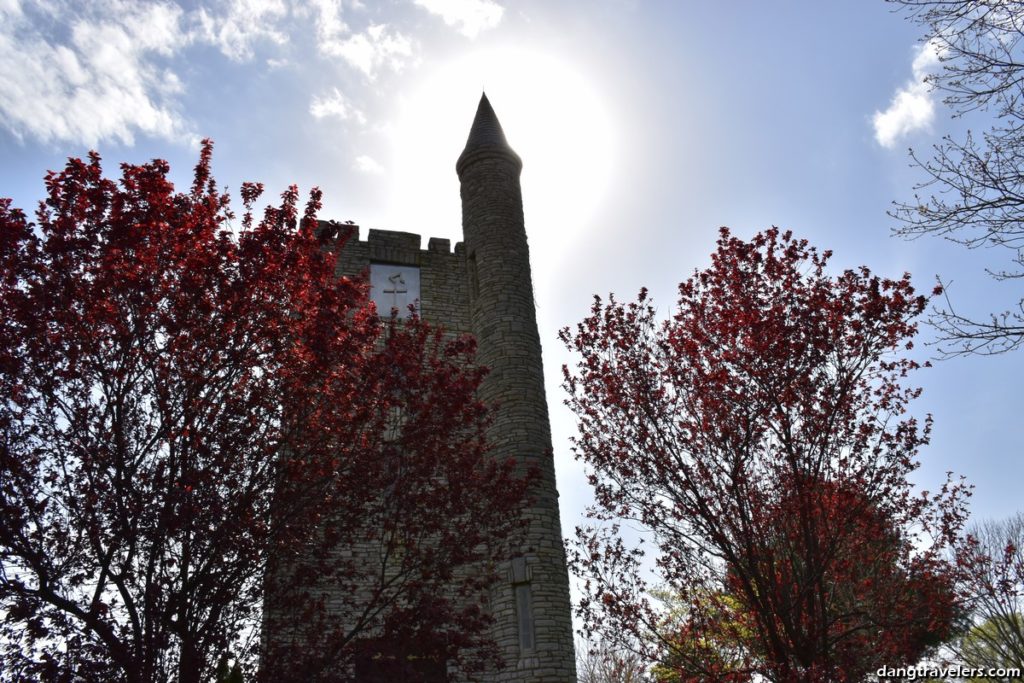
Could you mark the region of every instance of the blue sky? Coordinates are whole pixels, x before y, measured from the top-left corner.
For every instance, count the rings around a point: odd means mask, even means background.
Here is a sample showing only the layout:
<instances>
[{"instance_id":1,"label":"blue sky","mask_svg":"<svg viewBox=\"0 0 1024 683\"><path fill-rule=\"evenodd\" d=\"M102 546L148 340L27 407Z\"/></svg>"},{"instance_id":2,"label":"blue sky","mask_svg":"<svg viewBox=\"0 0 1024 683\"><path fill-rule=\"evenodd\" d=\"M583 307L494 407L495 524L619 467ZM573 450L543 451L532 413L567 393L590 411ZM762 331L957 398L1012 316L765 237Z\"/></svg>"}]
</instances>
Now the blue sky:
<instances>
[{"instance_id":1,"label":"blue sky","mask_svg":"<svg viewBox=\"0 0 1024 683\"><path fill-rule=\"evenodd\" d=\"M595 292L629 298L644 285L667 312L677 283L708 262L720 224L745 237L775 224L833 252L836 270L863 264L892 277L908 269L926 292L940 273L960 310L978 315L1013 306L1018 292L985 276L984 269L1003 267L1009 254L990 250L969 251L935 238L906 241L893 237L886 211L894 199L910 199L919 174L908 166L907 148L927 151L943 134L986 125L983 118L956 121L920 80L935 64L916 27L880 0L833 2L653 2L598 0L575 3L493 0L155 2L0 0L0 194L29 210L42 195L44 171L96 148L113 174L118 162L166 158L178 183L187 183L201 137L215 139L214 171L220 183L235 191L246 180L263 181L272 197L292 183L325 190L324 216L382 228L460 239L459 196L454 167L484 87L512 145L524 159L523 183L566 533L579 522L588 495L580 467L568 453L573 421L561 405L558 368L569 359L556 342L556 331L582 318ZM917 484L934 490L950 469L975 483L974 517L1005 517L1018 510L1024 465L1019 453L1023 352L1006 356L947 360L915 377L926 390L914 410L936 417L932 443L923 451Z\"/></svg>"}]
</instances>

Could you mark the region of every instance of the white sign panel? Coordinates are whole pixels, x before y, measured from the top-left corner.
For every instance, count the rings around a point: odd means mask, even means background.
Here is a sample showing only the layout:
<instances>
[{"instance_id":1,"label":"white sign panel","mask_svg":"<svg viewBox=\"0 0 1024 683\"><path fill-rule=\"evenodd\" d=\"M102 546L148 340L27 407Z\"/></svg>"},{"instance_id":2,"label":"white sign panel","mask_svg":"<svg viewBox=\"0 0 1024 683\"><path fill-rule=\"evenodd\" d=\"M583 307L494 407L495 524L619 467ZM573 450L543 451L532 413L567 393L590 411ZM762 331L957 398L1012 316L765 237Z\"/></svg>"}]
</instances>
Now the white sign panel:
<instances>
[{"instance_id":1,"label":"white sign panel","mask_svg":"<svg viewBox=\"0 0 1024 683\"><path fill-rule=\"evenodd\" d=\"M393 310L397 310L397 314L400 319L408 318L410 314L409 307L412 303L418 310L420 294L420 272L418 267L387 264L371 263L370 270L371 299L375 302L379 314L385 317L390 316Z\"/></svg>"}]
</instances>

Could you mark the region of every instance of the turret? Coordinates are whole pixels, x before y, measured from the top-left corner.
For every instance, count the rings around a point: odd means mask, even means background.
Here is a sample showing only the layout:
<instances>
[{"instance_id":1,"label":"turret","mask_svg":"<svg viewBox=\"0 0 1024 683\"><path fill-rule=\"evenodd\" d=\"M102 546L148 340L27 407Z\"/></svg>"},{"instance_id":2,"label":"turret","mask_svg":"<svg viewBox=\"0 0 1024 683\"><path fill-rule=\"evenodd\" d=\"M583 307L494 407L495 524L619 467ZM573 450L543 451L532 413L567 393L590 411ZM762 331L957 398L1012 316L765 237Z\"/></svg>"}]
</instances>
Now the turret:
<instances>
[{"instance_id":1,"label":"turret","mask_svg":"<svg viewBox=\"0 0 1024 683\"><path fill-rule=\"evenodd\" d=\"M508 561L506 579L492 597L491 608L497 622L496 638L508 667L491 680L542 683L572 683L576 681L567 570L561 534L549 422L544 386L541 345L538 332L520 183L521 160L509 145L486 94L481 98L465 148L455 166L460 179L471 327L478 341L478 362L491 368L480 389L481 399L498 409L489 437L494 458L514 458L525 467L536 466L541 474L531 507L522 511L530 523L526 544Z\"/></svg>"}]
</instances>

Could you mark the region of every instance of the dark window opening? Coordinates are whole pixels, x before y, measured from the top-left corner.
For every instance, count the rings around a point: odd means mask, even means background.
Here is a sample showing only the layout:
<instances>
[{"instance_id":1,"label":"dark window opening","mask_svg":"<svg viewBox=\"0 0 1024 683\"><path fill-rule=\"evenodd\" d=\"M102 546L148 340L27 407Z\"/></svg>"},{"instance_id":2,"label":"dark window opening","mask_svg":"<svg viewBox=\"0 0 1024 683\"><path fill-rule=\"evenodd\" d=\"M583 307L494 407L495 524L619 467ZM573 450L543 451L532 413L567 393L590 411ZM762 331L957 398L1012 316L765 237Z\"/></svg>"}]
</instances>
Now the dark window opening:
<instances>
[{"instance_id":1,"label":"dark window opening","mask_svg":"<svg viewBox=\"0 0 1024 683\"><path fill-rule=\"evenodd\" d=\"M468 263L470 291L470 301L474 302L479 295L479 283L477 261L475 252L469 255Z\"/></svg>"},{"instance_id":2,"label":"dark window opening","mask_svg":"<svg viewBox=\"0 0 1024 683\"><path fill-rule=\"evenodd\" d=\"M512 559L512 580L514 591L520 648L523 653L532 652L535 648L534 625L530 579L525 557L518 557Z\"/></svg>"}]
</instances>

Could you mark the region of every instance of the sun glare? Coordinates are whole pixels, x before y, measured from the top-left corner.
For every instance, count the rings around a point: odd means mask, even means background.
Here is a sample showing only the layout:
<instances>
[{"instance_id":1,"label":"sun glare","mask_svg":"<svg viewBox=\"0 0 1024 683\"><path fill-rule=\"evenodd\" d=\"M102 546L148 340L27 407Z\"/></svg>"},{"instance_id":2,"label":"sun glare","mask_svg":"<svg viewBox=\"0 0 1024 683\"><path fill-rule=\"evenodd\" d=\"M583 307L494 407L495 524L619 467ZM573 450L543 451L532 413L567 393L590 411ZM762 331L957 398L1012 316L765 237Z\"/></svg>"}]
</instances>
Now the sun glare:
<instances>
[{"instance_id":1,"label":"sun glare","mask_svg":"<svg viewBox=\"0 0 1024 683\"><path fill-rule=\"evenodd\" d=\"M404 96L398 120L393 130L392 189L393 225L380 226L437 236L461 239L461 216L455 162L466 140L480 95L485 89L511 145L524 160L522 179L526 225L534 256L535 273L543 279L545 266L553 262L544 256L564 252L595 217L610 186L611 169L615 154L613 130L608 111L599 93L583 72L552 56L519 48L508 47L471 53L440 65L420 81L419 89Z\"/></svg>"}]
</instances>

